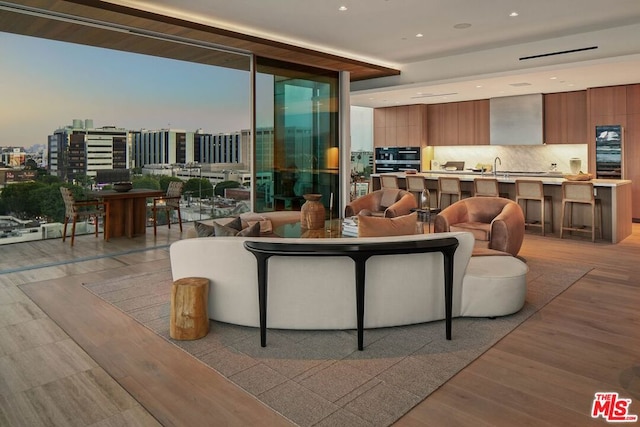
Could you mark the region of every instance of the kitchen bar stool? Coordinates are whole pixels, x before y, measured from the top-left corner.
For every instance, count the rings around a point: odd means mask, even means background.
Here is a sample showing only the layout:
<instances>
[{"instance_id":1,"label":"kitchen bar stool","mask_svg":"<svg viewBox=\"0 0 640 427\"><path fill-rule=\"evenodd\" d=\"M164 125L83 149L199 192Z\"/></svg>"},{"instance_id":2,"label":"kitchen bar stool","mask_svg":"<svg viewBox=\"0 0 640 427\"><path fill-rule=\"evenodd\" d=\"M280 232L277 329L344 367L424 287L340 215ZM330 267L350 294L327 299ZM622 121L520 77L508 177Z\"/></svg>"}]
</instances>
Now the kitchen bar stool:
<instances>
[{"instance_id":1,"label":"kitchen bar stool","mask_svg":"<svg viewBox=\"0 0 640 427\"><path fill-rule=\"evenodd\" d=\"M542 181L536 180L521 180L515 179L516 199L516 203L520 204L520 200L525 201L522 206L525 219L525 226L537 226L541 227L541 233L543 237L545 235L546 217L546 211L549 215L549 222L552 234L553 232L553 204L551 196L545 196L543 190L543 185ZM540 221L530 221L527 216L528 201L536 201L540 203ZM546 209L548 204L548 211Z\"/></svg>"},{"instance_id":2,"label":"kitchen bar stool","mask_svg":"<svg viewBox=\"0 0 640 427\"><path fill-rule=\"evenodd\" d=\"M560 231L560 238L562 238L565 230L570 231L591 232L592 238L592 242L595 242L595 229L599 228L599 237L602 238L602 209L601 200L594 197L594 188L592 182L580 181L564 181L562 184L562 213L561 217L562 221ZM585 226L575 226L573 223L573 216L572 207L575 203L590 205L591 215L591 225L590 229ZM567 213L567 221L565 219L565 213ZM565 226L565 222L567 222L567 226Z\"/></svg>"},{"instance_id":3,"label":"kitchen bar stool","mask_svg":"<svg viewBox=\"0 0 640 427\"><path fill-rule=\"evenodd\" d=\"M381 188L384 189L399 189L398 178L396 175L392 174L381 174L380 176L380 180Z\"/></svg>"},{"instance_id":4,"label":"kitchen bar stool","mask_svg":"<svg viewBox=\"0 0 640 427\"><path fill-rule=\"evenodd\" d=\"M499 191L499 187L497 179L493 178L474 178L474 196L491 197L500 197Z\"/></svg>"},{"instance_id":5,"label":"kitchen bar stool","mask_svg":"<svg viewBox=\"0 0 640 427\"><path fill-rule=\"evenodd\" d=\"M416 199L418 208L411 210L418 212L419 219L422 224L422 232L424 232L424 224L427 223L428 227L428 232L431 232L431 219L441 211L437 206L433 207L431 205L431 194L426 185L427 181L424 177L415 175L406 175L406 182L407 190L413 194Z\"/></svg>"},{"instance_id":6,"label":"kitchen bar stool","mask_svg":"<svg viewBox=\"0 0 640 427\"><path fill-rule=\"evenodd\" d=\"M449 195L449 205L453 203L453 196L457 196L457 200L461 200L463 193L461 189L460 181L458 177L447 177L440 176L438 179L438 194L439 208L443 209L442 201L443 195Z\"/></svg>"},{"instance_id":7,"label":"kitchen bar stool","mask_svg":"<svg viewBox=\"0 0 640 427\"><path fill-rule=\"evenodd\" d=\"M406 175L406 189L413 194L416 199L417 204L420 208L422 205L422 195L424 190L429 194L428 196L430 200L430 196L429 190L426 185L427 181L423 176L417 175Z\"/></svg>"}]
</instances>

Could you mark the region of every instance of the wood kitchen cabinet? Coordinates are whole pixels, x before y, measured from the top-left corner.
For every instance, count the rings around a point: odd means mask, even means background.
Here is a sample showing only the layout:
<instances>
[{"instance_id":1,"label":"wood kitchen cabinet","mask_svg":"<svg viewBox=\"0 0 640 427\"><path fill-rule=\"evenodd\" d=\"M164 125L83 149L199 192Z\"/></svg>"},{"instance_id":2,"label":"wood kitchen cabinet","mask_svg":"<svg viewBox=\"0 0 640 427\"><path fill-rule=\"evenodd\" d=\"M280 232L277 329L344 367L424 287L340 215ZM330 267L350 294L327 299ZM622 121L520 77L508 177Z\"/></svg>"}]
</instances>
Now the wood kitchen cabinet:
<instances>
[{"instance_id":1,"label":"wood kitchen cabinet","mask_svg":"<svg viewBox=\"0 0 640 427\"><path fill-rule=\"evenodd\" d=\"M433 146L474 145L489 145L489 100L475 100L469 101L448 103L444 104L432 104L428 106L428 131L427 144Z\"/></svg>"},{"instance_id":2,"label":"wood kitchen cabinet","mask_svg":"<svg viewBox=\"0 0 640 427\"><path fill-rule=\"evenodd\" d=\"M573 92L567 92L547 94L544 95L544 141L548 144L584 144L588 142L588 136L587 91L575 91Z\"/></svg>"},{"instance_id":3,"label":"wood kitchen cabinet","mask_svg":"<svg viewBox=\"0 0 640 427\"><path fill-rule=\"evenodd\" d=\"M632 85L627 85L627 91L626 95L627 109L626 114L640 114L640 84L634 84Z\"/></svg>"},{"instance_id":4,"label":"wood kitchen cabinet","mask_svg":"<svg viewBox=\"0 0 640 427\"><path fill-rule=\"evenodd\" d=\"M489 100L476 100L472 101L458 102L458 145L489 145Z\"/></svg>"},{"instance_id":5,"label":"wood kitchen cabinet","mask_svg":"<svg viewBox=\"0 0 640 427\"><path fill-rule=\"evenodd\" d=\"M589 107L592 118L594 115L601 116L607 116L613 118L627 114L627 86L623 85L621 86L617 86L593 88L587 89Z\"/></svg>"},{"instance_id":6,"label":"wood kitchen cabinet","mask_svg":"<svg viewBox=\"0 0 640 427\"><path fill-rule=\"evenodd\" d=\"M440 146L445 145L443 137L443 110L444 112L443 104L431 104L427 106L427 144L430 146Z\"/></svg>"},{"instance_id":7,"label":"wood kitchen cabinet","mask_svg":"<svg viewBox=\"0 0 640 427\"><path fill-rule=\"evenodd\" d=\"M632 181L632 188L630 201L632 208L632 218L640 220L640 170L638 166L640 162L640 84L625 85L587 89L587 98L589 117L589 133L593 134L589 140L589 168L595 170L595 125L621 125L624 131L623 136L623 163L624 171L623 178Z\"/></svg>"},{"instance_id":8,"label":"wood kitchen cabinet","mask_svg":"<svg viewBox=\"0 0 640 427\"><path fill-rule=\"evenodd\" d=\"M640 219L640 168L638 167L640 164L640 84L627 85L626 101L626 105L627 118L625 131L623 137L624 150L623 155L624 179L628 179L632 181L632 218Z\"/></svg>"},{"instance_id":9,"label":"wood kitchen cabinet","mask_svg":"<svg viewBox=\"0 0 640 427\"><path fill-rule=\"evenodd\" d=\"M473 141L473 145L490 145L490 107L488 99L474 100L474 112L475 118L474 127L475 137Z\"/></svg>"},{"instance_id":10,"label":"wood kitchen cabinet","mask_svg":"<svg viewBox=\"0 0 640 427\"><path fill-rule=\"evenodd\" d=\"M456 145L473 145L475 138L475 107L473 101L457 102L458 109L457 113L458 117L457 135L458 139Z\"/></svg>"},{"instance_id":11,"label":"wood kitchen cabinet","mask_svg":"<svg viewBox=\"0 0 640 427\"><path fill-rule=\"evenodd\" d=\"M446 103L442 105L443 109L442 114L442 135L443 145L451 146L454 145L459 145L459 140L458 103Z\"/></svg>"},{"instance_id":12,"label":"wood kitchen cabinet","mask_svg":"<svg viewBox=\"0 0 640 427\"><path fill-rule=\"evenodd\" d=\"M428 131L427 144L431 146L447 146L458 145L459 138L458 111L458 103L445 103L441 104L432 104L428 105L427 115Z\"/></svg>"},{"instance_id":13,"label":"wood kitchen cabinet","mask_svg":"<svg viewBox=\"0 0 640 427\"><path fill-rule=\"evenodd\" d=\"M392 147L399 146L403 147L410 146L414 147L418 146L422 147L426 146L427 134L427 105L421 104L392 107L378 108L374 109L374 147Z\"/></svg>"}]
</instances>

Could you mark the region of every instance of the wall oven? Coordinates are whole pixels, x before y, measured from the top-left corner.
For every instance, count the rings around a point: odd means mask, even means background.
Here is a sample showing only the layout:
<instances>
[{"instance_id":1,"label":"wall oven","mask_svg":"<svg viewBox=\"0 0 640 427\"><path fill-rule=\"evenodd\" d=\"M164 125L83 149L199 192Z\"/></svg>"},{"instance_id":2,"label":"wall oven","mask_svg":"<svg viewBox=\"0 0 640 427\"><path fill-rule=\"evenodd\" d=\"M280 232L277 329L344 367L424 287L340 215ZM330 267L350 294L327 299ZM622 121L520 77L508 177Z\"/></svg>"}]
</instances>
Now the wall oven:
<instances>
[{"instance_id":1,"label":"wall oven","mask_svg":"<svg viewBox=\"0 0 640 427\"><path fill-rule=\"evenodd\" d=\"M421 166L420 147L376 147L375 152L375 173L396 172L400 172L413 169L419 171Z\"/></svg>"}]
</instances>

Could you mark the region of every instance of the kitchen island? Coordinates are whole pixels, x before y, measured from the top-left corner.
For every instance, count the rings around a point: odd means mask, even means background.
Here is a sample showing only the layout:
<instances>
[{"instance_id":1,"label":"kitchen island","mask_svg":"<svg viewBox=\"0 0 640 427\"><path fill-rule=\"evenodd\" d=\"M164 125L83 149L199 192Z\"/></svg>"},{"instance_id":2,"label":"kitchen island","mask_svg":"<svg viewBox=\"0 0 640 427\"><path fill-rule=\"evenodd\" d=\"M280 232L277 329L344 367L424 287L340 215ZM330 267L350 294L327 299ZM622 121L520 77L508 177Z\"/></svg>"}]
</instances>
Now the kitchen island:
<instances>
[{"instance_id":1,"label":"kitchen island","mask_svg":"<svg viewBox=\"0 0 640 427\"><path fill-rule=\"evenodd\" d=\"M566 180L558 173L532 172L498 172L495 176L491 173L485 173L465 171L438 171L436 172L426 172L415 174L425 178L428 188L435 193L437 189L437 181L439 176L450 175L456 176L460 179L462 190L473 194L473 182L475 178L486 177L494 177L498 180L501 194L507 194L510 199L515 200L515 179L542 180L545 195L552 197L553 205L553 231L555 235L559 236L561 222L562 194L561 183ZM613 243L620 242L631 234L632 222L631 204L632 188L630 180L607 179L592 179L597 198L601 200L603 211L603 240ZM577 205L574 209L574 222L586 224L590 214L588 207ZM371 174L371 190L381 189L379 174ZM393 173L398 177L400 188L406 188L405 173ZM539 211L532 203L528 211L528 217L535 219L535 215L539 215Z\"/></svg>"}]
</instances>

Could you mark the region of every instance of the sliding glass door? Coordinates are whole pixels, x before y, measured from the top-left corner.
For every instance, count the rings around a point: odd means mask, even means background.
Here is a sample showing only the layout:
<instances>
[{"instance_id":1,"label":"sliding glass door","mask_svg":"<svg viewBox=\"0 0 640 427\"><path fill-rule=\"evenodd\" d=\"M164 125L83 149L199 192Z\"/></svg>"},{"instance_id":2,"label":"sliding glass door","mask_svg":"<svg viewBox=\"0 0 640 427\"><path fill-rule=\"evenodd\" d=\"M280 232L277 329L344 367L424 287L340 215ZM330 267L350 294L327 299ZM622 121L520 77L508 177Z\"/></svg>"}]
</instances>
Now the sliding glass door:
<instances>
[{"instance_id":1,"label":"sliding glass door","mask_svg":"<svg viewBox=\"0 0 640 427\"><path fill-rule=\"evenodd\" d=\"M303 196L310 193L322 194L322 201L327 208L332 204L336 215L337 209L332 200L339 200L338 135L338 73L309 67L257 58L256 63L255 120L255 165L256 189L254 197L256 211L297 210L304 201Z\"/></svg>"}]
</instances>

